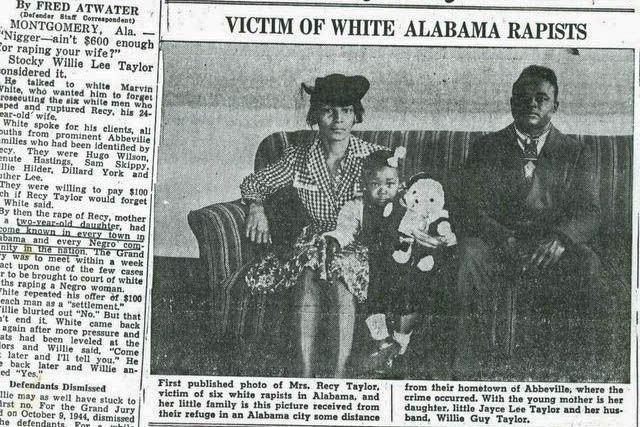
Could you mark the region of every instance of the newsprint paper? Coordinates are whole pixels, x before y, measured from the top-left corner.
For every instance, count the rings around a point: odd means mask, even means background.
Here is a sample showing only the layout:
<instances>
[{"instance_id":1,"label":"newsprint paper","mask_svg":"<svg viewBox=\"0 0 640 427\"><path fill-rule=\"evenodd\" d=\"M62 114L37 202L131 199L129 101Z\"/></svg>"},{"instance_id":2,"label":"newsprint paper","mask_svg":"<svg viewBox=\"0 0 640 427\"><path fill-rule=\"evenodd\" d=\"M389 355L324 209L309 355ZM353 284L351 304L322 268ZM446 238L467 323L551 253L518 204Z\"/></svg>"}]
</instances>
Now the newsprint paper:
<instances>
[{"instance_id":1,"label":"newsprint paper","mask_svg":"<svg viewBox=\"0 0 640 427\"><path fill-rule=\"evenodd\" d=\"M624 0L290 0L1 0L0 13L0 426L75 427L310 425L345 426L638 426L637 325L638 193L635 149L638 94L639 2Z\"/></svg>"}]
</instances>

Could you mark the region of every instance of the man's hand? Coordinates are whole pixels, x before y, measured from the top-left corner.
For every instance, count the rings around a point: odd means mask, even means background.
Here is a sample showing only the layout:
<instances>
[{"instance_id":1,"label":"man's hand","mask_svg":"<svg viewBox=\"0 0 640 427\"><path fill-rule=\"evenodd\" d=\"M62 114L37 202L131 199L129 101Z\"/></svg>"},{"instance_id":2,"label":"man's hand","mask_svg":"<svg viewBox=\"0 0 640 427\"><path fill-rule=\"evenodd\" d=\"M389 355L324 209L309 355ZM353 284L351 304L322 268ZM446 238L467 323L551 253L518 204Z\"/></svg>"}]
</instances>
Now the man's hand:
<instances>
[{"instance_id":1,"label":"man's hand","mask_svg":"<svg viewBox=\"0 0 640 427\"><path fill-rule=\"evenodd\" d=\"M247 218L245 236L255 243L262 243L266 244L271 242L267 217L266 217L263 205L259 203L253 202L250 206Z\"/></svg>"},{"instance_id":2,"label":"man's hand","mask_svg":"<svg viewBox=\"0 0 640 427\"><path fill-rule=\"evenodd\" d=\"M413 230L413 236L416 242L425 247L434 249L439 247L446 246L447 242L445 238L432 236L425 232L420 230Z\"/></svg>"},{"instance_id":3,"label":"man's hand","mask_svg":"<svg viewBox=\"0 0 640 427\"><path fill-rule=\"evenodd\" d=\"M566 248L560 240L556 239L549 239L542 242L526 264L525 264L522 272L534 269L541 271L543 271L554 266L560 259Z\"/></svg>"}]
</instances>

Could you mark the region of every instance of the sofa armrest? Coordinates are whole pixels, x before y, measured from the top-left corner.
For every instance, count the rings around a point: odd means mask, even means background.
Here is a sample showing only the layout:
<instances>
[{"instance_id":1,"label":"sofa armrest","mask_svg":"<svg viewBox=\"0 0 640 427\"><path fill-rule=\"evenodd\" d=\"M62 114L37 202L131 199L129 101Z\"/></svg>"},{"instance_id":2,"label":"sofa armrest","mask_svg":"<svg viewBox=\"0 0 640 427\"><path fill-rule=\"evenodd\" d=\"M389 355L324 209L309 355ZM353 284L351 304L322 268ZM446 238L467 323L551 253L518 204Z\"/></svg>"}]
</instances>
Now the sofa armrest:
<instances>
[{"instance_id":1,"label":"sofa armrest","mask_svg":"<svg viewBox=\"0 0 640 427\"><path fill-rule=\"evenodd\" d=\"M200 258L206 270L208 283L212 298L215 298L217 288L225 279L238 270L251 256L251 249L244 237L244 226L248 208L238 200L230 202L218 203L188 212L188 223L198 242Z\"/></svg>"}]
</instances>

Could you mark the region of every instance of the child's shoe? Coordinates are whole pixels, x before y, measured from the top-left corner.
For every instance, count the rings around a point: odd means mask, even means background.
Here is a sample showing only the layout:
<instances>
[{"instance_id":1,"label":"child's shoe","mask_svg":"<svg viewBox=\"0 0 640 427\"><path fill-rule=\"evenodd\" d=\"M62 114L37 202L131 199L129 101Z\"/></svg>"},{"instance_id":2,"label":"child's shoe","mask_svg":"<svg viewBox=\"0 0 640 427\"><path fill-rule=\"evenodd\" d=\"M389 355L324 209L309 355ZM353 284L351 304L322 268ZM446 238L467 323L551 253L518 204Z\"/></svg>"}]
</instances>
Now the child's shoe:
<instances>
[{"instance_id":1,"label":"child's shoe","mask_svg":"<svg viewBox=\"0 0 640 427\"><path fill-rule=\"evenodd\" d=\"M406 379L407 371L407 354L398 354L393 358L390 369L384 379L402 380Z\"/></svg>"},{"instance_id":2,"label":"child's shoe","mask_svg":"<svg viewBox=\"0 0 640 427\"><path fill-rule=\"evenodd\" d=\"M391 371L393 365L393 361L398 354L401 348L400 344L392 338L389 337L378 343L378 350L370 354L364 362L364 366L366 371L374 372L380 374L385 374Z\"/></svg>"}]
</instances>

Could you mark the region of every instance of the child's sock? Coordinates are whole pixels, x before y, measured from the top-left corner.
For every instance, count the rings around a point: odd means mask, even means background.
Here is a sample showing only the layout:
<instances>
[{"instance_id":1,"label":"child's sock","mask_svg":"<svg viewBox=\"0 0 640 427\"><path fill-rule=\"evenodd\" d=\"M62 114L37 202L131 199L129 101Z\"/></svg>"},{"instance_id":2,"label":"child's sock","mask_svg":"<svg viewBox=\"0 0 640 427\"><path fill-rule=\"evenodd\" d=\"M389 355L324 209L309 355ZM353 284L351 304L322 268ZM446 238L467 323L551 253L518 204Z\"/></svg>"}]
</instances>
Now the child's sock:
<instances>
[{"instance_id":1,"label":"child's sock","mask_svg":"<svg viewBox=\"0 0 640 427\"><path fill-rule=\"evenodd\" d=\"M384 340L390 336L387 326L386 321L386 315L378 313L371 315L366 319L366 323L369 329L372 338L379 342Z\"/></svg>"},{"instance_id":2,"label":"child's sock","mask_svg":"<svg viewBox=\"0 0 640 427\"><path fill-rule=\"evenodd\" d=\"M409 344L412 331L408 333L403 333L396 331L394 331L393 336L394 340L399 343L401 347L399 353L401 356L405 353L407 349Z\"/></svg>"}]
</instances>

